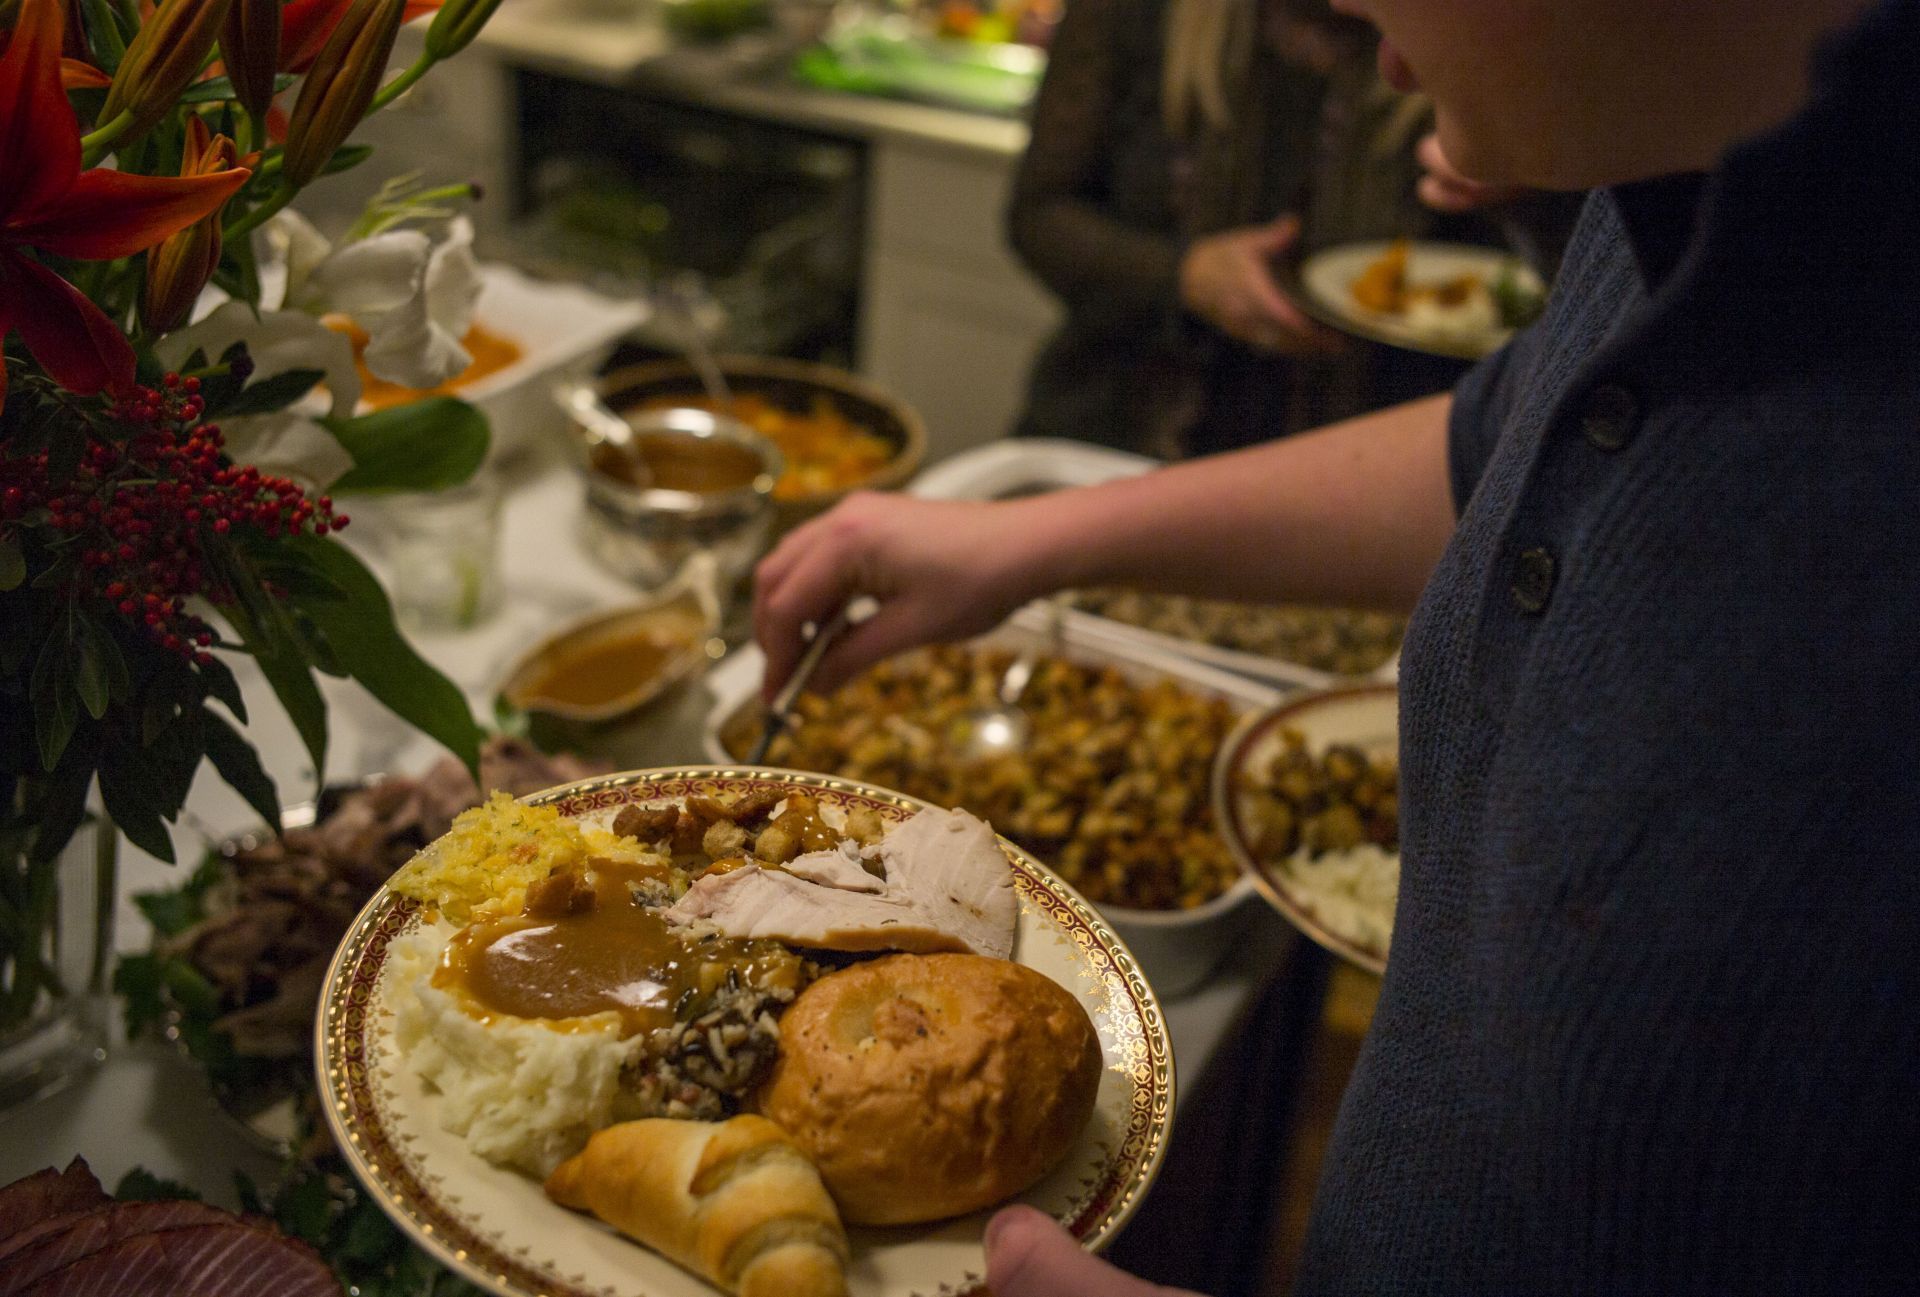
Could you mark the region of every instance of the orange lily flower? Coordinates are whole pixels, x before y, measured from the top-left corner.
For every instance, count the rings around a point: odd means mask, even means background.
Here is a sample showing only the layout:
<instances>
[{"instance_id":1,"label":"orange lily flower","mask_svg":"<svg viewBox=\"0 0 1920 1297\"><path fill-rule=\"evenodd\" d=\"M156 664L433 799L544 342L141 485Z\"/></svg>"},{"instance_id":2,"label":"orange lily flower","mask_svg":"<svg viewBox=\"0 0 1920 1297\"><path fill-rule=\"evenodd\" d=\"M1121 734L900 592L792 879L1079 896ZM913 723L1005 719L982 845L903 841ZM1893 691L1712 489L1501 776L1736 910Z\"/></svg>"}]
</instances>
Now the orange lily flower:
<instances>
[{"instance_id":1,"label":"orange lily flower","mask_svg":"<svg viewBox=\"0 0 1920 1297\"><path fill-rule=\"evenodd\" d=\"M61 80L62 88L68 90L98 88L107 88L111 83L111 78L101 70L80 59L63 57L60 61Z\"/></svg>"},{"instance_id":2,"label":"orange lily flower","mask_svg":"<svg viewBox=\"0 0 1920 1297\"><path fill-rule=\"evenodd\" d=\"M251 174L242 166L194 177L151 177L100 169L81 170L80 126L61 86L62 10L60 0L22 0L12 33L0 33L0 340L17 328L27 349L55 382L82 395L131 387L136 357L122 329L73 286L22 249L31 248L74 260L107 260L136 254L219 209ZM0 404L5 398L5 368L0 366Z\"/></svg>"},{"instance_id":3,"label":"orange lily flower","mask_svg":"<svg viewBox=\"0 0 1920 1297\"><path fill-rule=\"evenodd\" d=\"M291 0L282 8L281 71L303 73L310 67L350 6L351 0ZM403 25L440 8L443 0L408 0L401 20Z\"/></svg>"}]
</instances>

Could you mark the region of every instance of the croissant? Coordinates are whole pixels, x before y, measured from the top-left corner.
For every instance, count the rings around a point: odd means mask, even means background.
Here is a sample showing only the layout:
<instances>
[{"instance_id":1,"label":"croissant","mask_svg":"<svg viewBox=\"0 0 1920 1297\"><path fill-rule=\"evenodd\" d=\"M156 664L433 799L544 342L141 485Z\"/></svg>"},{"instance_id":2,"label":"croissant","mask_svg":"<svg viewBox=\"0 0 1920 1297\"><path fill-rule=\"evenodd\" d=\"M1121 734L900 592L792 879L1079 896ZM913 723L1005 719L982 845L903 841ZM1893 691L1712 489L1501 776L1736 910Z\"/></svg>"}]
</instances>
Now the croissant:
<instances>
[{"instance_id":1,"label":"croissant","mask_svg":"<svg viewBox=\"0 0 1920 1297\"><path fill-rule=\"evenodd\" d=\"M582 1152L558 1166L544 1184L548 1196L565 1207L586 1210L688 1269L743 1297L845 1297L848 1244L839 1216L812 1163L777 1125L759 1116L741 1115L721 1123L665 1119L639 1120L612 1126L593 1135Z\"/></svg>"}]
</instances>

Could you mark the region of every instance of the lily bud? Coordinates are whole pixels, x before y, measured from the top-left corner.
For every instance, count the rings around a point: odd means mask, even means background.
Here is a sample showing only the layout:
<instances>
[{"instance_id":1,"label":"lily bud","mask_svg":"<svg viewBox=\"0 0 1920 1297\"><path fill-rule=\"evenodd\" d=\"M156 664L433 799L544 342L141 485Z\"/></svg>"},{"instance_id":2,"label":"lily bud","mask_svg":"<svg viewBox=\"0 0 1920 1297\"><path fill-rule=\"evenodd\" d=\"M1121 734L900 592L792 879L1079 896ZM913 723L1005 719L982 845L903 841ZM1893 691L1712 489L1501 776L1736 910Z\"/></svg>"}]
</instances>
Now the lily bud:
<instances>
[{"instance_id":1,"label":"lily bud","mask_svg":"<svg viewBox=\"0 0 1920 1297\"><path fill-rule=\"evenodd\" d=\"M279 0L232 0L220 37L220 52L237 99L255 118L264 118L272 101L281 41L281 8Z\"/></svg>"},{"instance_id":2,"label":"lily bud","mask_svg":"<svg viewBox=\"0 0 1920 1297\"><path fill-rule=\"evenodd\" d=\"M463 50L480 32L501 4L502 0L446 0L432 20L425 38L424 47L427 55L436 61L447 59Z\"/></svg>"},{"instance_id":3,"label":"lily bud","mask_svg":"<svg viewBox=\"0 0 1920 1297\"><path fill-rule=\"evenodd\" d=\"M200 73L227 16L231 0L165 0L135 34L113 78L99 121L103 125L130 110L134 119L125 136L137 138L173 109L180 95Z\"/></svg>"},{"instance_id":4,"label":"lily bud","mask_svg":"<svg viewBox=\"0 0 1920 1297\"><path fill-rule=\"evenodd\" d=\"M194 224L182 228L148 251L141 317L149 332L164 333L186 322L192 307L219 264L222 246L221 212L218 208ZM236 165L235 144L224 135L212 136L201 118L190 116L180 173L181 177L197 177L229 170Z\"/></svg>"},{"instance_id":5,"label":"lily bud","mask_svg":"<svg viewBox=\"0 0 1920 1297\"><path fill-rule=\"evenodd\" d=\"M283 161L283 183L296 190L313 180L361 121L383 78L407 0L353 0L306 75L289 122Z\"/></svg>"}]
</instances>

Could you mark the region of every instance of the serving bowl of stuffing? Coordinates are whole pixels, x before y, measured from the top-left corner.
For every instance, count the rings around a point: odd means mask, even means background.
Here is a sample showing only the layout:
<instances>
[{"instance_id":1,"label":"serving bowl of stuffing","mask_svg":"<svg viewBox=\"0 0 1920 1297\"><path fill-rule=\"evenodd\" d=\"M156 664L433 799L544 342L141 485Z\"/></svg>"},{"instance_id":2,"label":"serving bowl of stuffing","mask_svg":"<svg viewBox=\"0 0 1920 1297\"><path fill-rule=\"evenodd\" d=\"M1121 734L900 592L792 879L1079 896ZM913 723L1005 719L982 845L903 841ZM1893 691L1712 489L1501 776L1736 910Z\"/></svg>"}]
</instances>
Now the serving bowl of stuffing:
<instances>
[{"instance_id":1,"label":"serving bowl of stuffing","mask_svg":"<svg viewBox=\"0 0 1920 1297\"><path fill-rule=\"evenodd\" d=\"M971 806L1087 896L1134 950L1159 994L1176 997L1203 984L1227 949L1255 889L1217 830L1208 790L1217 751L1242 715L1271 707L1281 695L1264 685L1141 645L1056 627L1044 610L1024 610L995 632L971 643L914 652L883 663L830 696L803 695L785 732L774 740L769 762L887 784L937 804ZM750 648L731 655L707 679L716 698L706 742L714 760L738 760L758 735L764 717L755 695L761 671L759 654ZM1035 648L1041 653L1020 704L1032 726L1026 748L978 760L963 758L959 732L993 693L1015 655Z\"/></svg>"},{"instance_id":2,"label":"serving bowl of stuffing","mask_svg":"<svg viewBox=\"0 0 1920 1297\"><path fill-rule=\"evenodd\" d=\"M462 816L394 875L354 923L328 969L317 1028L317 1068L329 1123L361 1185L417 1244L486 1292L642 1297L880 1297L982 1291L984 1225L994 1207L1015 1199L1052 1214L1089 1249L1100 1249L1138 1206L1162 1158L1174 1099L1171 1051L1157 1003L1125 946L1074 891L975 816L853 781L764 768L718 766L639 771L584 780L517 801L501 794Z\"/></svg>"}]
</instances>

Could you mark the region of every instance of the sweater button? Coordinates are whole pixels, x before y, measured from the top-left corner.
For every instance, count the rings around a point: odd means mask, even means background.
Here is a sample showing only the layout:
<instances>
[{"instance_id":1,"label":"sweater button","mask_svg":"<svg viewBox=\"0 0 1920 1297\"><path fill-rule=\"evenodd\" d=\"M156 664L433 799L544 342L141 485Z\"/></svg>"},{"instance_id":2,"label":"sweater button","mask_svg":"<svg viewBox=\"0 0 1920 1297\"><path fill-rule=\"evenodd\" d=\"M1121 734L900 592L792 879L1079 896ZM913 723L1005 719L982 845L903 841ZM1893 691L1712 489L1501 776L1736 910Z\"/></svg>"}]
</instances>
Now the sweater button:
<instances>
[{"instance_id":1,"label":"sweater button","mask_svg":"<svg viewBox=\"0 0 1920 1297\"><path fill-rule=\"evenodd\" d=\"M1618 384L1603 384L1589 394L1581 419L1581 428L1587 442L1603 452L1616 452L1628 445L1635 436L1639 405L1632 392Z\"/></svg>"},{"instance_id":2,"label":"sweater button","mask_svg":"<svg viewBox=\"0 0 1920 1297\"><path fill-rule=\"evenodd\" d=\"M1550 551L1540 546L1521 551L1516 560L1511 595L1515 605L1522 613L1537 614L1544 610L1551 596L1556 578L1556 563Z\"/></svg>"}]
</instances>

